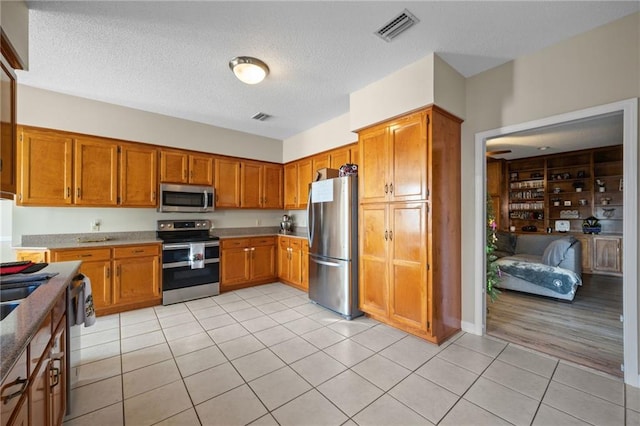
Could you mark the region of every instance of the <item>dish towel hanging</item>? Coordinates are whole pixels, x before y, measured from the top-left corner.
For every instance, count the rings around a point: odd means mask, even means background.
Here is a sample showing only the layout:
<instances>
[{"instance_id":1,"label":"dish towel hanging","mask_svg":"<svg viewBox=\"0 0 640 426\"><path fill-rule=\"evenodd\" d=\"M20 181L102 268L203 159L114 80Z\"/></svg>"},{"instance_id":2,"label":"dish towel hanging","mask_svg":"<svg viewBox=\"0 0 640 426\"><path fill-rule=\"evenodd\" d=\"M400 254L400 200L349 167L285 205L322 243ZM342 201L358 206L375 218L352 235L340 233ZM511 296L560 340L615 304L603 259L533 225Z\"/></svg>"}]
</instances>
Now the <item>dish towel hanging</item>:
<instances>
[{"instance_id":1,"label":"dish towel hanging","mask_svg":"<svg viewBox=\"0 0 640 426\"><path fill-rule=\"evenodd\" d=\"M200 269L204 268L204 262L205 248L204 243L190 243L189 261L191 269Z\"/></svg>"},{"instance_id":2,"label":"dish towel hanging","mask_svg":"<svg viewBox=\"0 0 640 426\"><path fill-rule=\"evenodd\" d=\"M83 275L82 283L77 296L77 300L75 316L75 324L70 325L79 325L84 323L84 327L89 327L95 324L96 320L95 310L90 279L85 275Z\"/></svg>"}]
</instances>

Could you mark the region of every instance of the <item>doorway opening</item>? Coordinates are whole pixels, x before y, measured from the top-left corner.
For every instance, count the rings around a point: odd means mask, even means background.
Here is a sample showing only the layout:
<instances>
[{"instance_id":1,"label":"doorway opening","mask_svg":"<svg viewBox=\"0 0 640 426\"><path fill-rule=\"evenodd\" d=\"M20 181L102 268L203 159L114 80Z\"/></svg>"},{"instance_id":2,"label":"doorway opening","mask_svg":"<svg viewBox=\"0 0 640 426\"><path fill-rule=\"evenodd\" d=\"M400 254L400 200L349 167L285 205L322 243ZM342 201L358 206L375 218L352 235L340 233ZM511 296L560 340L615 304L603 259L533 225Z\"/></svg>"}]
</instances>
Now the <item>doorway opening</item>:
<instances>
[{"instance_id":1,"label":"doorway opening","mask_svg":"<svg viewBox=\"0 0 640 426\"><path fill-rule=\"evenodd\" d=\"M476 135L476 239L478 243L475 262L477 271L486 271L485 247L486 237L485 225L486 209L486 162L484 154L487 150L487 141L501 136L520 133L532 133L537 129L548 128L595 117L621 113L623 118L622 128L623 160L624 179L628 182L637 182L638 175L637 124L637 99L628 100L555 116L540 120L483 132ZM627 184L622 189L624 200L622 234L624 238L624 249L622 257L622 278L618 286L621 290L622 299L621 306L622 330L624 370L624 381L633 386L639 386L638 365L638 340L636 331L638 326L638 312L636 304L638 294L637 271L637 233L638 229L637 202L637 192ZM487 303L485 289L485 277L483 273L476 281L475 301L476 315L476 331L480 334L487 334ZM588 291L582 292L586 296L604 285L597 276L594 281L585 275ZM542 298L526 295L517 295L519 301L525 300L532 306L539 306ZM540 337L545 333L544 325L538 324L529 328L533 339ZM563 312L562 305L558 305L556 312ZM492 151L502 151L492 147ZM513 295L505 294L505 299ZM613 309L620 309L614 304ZM615 293L609 290L608 294ZM556 355L560 358L569 358Z\"/></svg>"}]
</instances>

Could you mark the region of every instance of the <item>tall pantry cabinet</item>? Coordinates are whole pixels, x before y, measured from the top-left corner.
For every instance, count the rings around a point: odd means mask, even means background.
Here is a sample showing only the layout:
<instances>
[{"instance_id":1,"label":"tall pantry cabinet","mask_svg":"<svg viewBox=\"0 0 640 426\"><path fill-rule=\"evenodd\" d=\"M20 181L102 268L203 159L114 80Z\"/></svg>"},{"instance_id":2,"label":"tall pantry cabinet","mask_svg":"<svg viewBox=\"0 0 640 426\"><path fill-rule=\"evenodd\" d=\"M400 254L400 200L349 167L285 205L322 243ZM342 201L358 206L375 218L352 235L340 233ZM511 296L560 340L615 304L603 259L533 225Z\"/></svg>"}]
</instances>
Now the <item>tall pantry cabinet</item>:
<instances>
[{"instance_id":1,"label":"tall pantry cabinet","mask_svg":"<svg viewBox=\"0 0 640 426\"><path fill-rule=\"evenodd\" d=\"M359 241L360 247L359 274L360 308L371 317L439 344L460 329L461 294L460 165L460 136L461 120L436 106L424 109L359 131Z\"/></svg>"}]
</instances>

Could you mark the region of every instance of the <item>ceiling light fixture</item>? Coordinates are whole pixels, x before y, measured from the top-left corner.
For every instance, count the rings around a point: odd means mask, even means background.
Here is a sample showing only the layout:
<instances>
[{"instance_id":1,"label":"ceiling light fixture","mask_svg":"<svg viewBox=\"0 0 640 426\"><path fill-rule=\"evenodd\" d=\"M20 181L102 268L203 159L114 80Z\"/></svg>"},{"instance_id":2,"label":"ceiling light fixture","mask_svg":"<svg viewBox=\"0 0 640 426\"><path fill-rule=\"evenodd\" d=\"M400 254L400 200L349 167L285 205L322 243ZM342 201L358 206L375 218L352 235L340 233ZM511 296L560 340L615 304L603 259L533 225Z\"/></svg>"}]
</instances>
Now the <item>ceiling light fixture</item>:
<instances>
[{"instance_id":1,"label":"ceiling light fixture","mask_svg":"<svg viewBox=\"0 0 640 426\"><path fill-rule=\"evenodd\" d=\"M229 66L239 80L247 84L256 84L261 82L269 73L269 68L264 62L256 58L244 56L239 56L234 58L229 62Z\"/></svg>"}]
</instances>

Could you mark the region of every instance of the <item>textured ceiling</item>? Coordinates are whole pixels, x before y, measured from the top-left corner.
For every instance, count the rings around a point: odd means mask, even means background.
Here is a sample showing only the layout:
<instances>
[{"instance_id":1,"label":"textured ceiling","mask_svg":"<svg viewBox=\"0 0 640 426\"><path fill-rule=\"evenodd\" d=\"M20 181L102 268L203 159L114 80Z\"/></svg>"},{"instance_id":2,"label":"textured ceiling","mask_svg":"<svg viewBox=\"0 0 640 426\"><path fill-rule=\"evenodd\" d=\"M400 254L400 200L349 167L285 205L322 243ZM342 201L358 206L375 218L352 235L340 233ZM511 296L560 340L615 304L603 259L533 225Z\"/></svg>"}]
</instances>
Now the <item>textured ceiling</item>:
<instances>
[{"instance_id":1,"label":"textured ceiling","mask_svg":"<svg viewBox=\"0 0 640 426\"><path fill-rule=\"evenodd\" d=\"M284 139L347 112L350 93L434 52L467 77L619 18L639 10L639 2L586 1L512 2L401 2L290 1L284 2L188 2L103 2L93 1L46 2L28 1L30 12L30 71L18 73L19 83L279 139ZM228 60L239 55L256 56L270 65L271 73L262 84L251 86L239 82L228 68ZM421 21L390 43L384 42L372 33L405 8L409 10ZM249 118L259 111L272 115L271 119L260 123Z\"/></svg>"}]
</instances>

